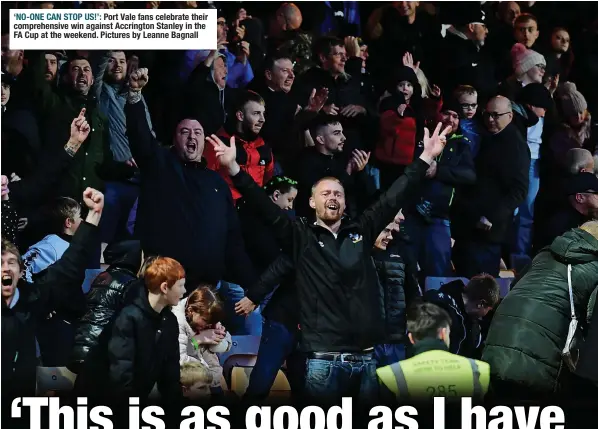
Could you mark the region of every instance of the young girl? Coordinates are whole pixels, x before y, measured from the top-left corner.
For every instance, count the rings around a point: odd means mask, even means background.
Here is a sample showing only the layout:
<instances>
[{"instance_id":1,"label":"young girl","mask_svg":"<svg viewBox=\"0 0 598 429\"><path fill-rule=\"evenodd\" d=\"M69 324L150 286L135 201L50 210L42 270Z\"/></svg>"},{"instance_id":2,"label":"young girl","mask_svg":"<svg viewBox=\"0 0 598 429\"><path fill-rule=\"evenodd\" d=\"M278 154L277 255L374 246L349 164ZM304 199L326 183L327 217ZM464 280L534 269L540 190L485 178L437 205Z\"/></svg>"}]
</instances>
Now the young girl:
<instances>
[{"instance_id":1,"label":"young girl","mask_svg":"<svg viewBox=\"0 0 598 429\"><path fill-rule=\"evenodd\" d=\"M424 104L421 96L422 92L416 73L411 66L401 66L391 79L387 91L390 95L382 100L379 107L380 117L380 130L378 142L375 151L375 155L380 171L381 190L386 190L403 172L407 165L411 163L416 156L418 144L423 138L423 131L425 123L425 114L429 109L424 109ZM440 104L440 91L436 88L433 94L435 98L425 99L435 104ZM438 110L436 107L431 110Z\"/></svg>"},{"instance_id":2,"label":"young girl","mask_svg":"<svg viewBox=\"0 0 598 429\"><path fill-rule=\"evenodd\" d=\"M178 333L180 365L190 362L199 362L207 367L212 375L211 390L215 394L221 392L222 366L221 368L217 354L229 351L232 341L230 335L220 323L224 314L220 303L215 293L206 285L193 291L188 298L183 299L173 310L178 323Z\"/></svg>"}]
</instances>

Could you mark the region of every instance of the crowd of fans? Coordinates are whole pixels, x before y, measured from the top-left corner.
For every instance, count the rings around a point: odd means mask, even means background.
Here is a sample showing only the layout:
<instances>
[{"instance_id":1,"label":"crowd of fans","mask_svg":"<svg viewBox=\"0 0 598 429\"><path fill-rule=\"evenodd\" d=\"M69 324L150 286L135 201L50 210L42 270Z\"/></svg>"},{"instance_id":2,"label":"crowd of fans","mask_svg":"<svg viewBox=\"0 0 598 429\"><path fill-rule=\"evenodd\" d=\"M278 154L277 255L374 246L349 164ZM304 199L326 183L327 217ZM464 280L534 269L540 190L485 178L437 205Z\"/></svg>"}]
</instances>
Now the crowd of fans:
<instances>
[{"instance_id":1,"label":"crowd of fans","mask_svg":"<svg viewBox=\"0 0 598 429\"><path fill-rule=\"evenodd\" d=\"M231 348L231 335L261 335L261 345L245 396L256 401L266 398L283 363L294 394L334 402L347 394L375 402L381 396L483 396L488 390L499 397L535 398L598 387L596 317L592 318L598 287L598 127L590 113L598 108L598 11L594 3L542 2L263 2L3 2L3 20L11 7L72 8L218 8L217 50L163 51L26 51L10 49L6 22L2 26L2 390L12 395L33 396L36 365L66 367L77 375L75 394L102 402L136 395L146 401L156 384L163 401L175 407L183 393L189 398L226 395L219 355ZM436 385L416 370L432 358L447 361L444 377ZM508 294L501 298L497 279L505 269L517 274ZM455 277L437 290L425 290L428 277Z\"/></svg>"}]
</instances>

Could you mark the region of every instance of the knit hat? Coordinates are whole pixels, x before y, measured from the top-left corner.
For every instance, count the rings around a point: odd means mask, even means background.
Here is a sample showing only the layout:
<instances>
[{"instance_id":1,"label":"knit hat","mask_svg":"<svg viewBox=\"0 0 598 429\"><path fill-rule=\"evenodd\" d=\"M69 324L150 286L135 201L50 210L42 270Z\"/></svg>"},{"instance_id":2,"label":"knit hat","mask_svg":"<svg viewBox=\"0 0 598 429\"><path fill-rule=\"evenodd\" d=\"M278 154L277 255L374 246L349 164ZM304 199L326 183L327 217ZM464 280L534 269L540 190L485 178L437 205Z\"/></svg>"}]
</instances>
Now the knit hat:
<instances>
[{"instance_id":1,"label":"knit hat","mask_svg":"<svg viewBox=\"0 0 598 429\"><path fill-rule=\"evenodd\" d=\"M536 65L541 65L546 66L546 61L544 56L532 50L527 48L521 43L516 43L511 50L511 55L513 67L516 76L520 76L526 73Z\"/></svg>"},{"instance_id":2,"label":"knit hat","mask_svg":"<svg viewBox=\"0 0 598 429\"><path fill-rule=\"evenodd\" d=\"M453 97L449 97L443 101L442 106L440 112L452 111L458 114L462 111L461 105L460 104L456 98Z\"/></svg>"},{"instance_id":3,"label":"knit hat","mask_svg":"<svg viewBox=\"0 0 598 429\"><path fill-rule=\"evenodd\" d=\"M575 84L571 82L565 82L559 92L560 105L564 116L568 117L575 116L586 111L588 106L585 97L577 89Z\"/></svg>"},{"instance_id":4,"label":"knit hat","mask_svg":"<svg viewBox=\"0 0 598 429\"><path fill-rule=\"evenodd\" d=\"M396 92L396 88L400 82L406 81L411 83L414 88L414 94L415 92L415 88L419 88L419 82L416 75L415 71L411 68L407 66L401 66L396 68L391 77L388 83L389 83L388 88L389 92L394 93Z\"/></svg>"},{"instance_id":5,"label":"knit hat","mask_svg":"<svg viewBox=\"0 0 598 429\"><path fill-rule=\"evenodd\" d=\"M518 101L524 104L545 109L549 109L552 104L552 98L549 90L545 86L540 83L531 83L522 88L519 99Z\"/></svg>"}]
</instances>

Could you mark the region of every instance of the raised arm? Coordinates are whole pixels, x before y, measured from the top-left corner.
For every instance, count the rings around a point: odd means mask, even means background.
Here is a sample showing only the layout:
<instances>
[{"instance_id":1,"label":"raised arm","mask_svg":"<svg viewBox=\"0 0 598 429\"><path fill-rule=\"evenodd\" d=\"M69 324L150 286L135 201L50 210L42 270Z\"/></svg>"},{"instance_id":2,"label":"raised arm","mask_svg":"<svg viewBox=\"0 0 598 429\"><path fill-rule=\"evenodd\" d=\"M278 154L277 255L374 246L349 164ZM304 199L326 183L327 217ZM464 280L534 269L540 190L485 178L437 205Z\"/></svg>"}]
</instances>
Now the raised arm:
<instances>
[{"instance_id":1,"label":"raised arm","mask_svg":"<svg viewBox=\"0 0 598 429\"><path fill-rule=\"evenodd\" d=\"M158 166L158 161L160 144L153 135L146 116L145 106L142 101L141 92L149 80L147 68L141 68L131 74L129 81L129 92L125 109L127 134L132 155L141 171L149 171L156 170Z\"/></svg>"},{"instance_id":2,"label":"raised arm","mask_svg":"<svg viewBox=\"0 0 598 429\"><path fill-rule=\"evenodd\" d=\"M70 138L62 150L52 158L42 163L34 176L18 181L9 183L8 187L10 191L9 197L15 204L20 205L31 206L44 199L56 183L62 176L63 172L69 167L75 155L88 136L90 131L90 127L85 118L85 109L82 109L78 116L72 121L70 131Z\"/></svg>"},{"instance_id":3,"label":"raised arm","mask_svg":"<svg viewBox=\"0 0 598 429\"><path fill-rule=\"evenodd\" d=\"M83 194L83 200L89 211L85 221L80 226L73 238L69 247L58 261L47 268L47 274L30 287L35 289L31 296L31 304L36 317L45 317L57 307L63 303L78 300L84 301L83 292L81 286L85 278L85 271L96 249L100 244L98 234L98 227L104 204L104 197L101 192L88 187Z\"/></svg>"},{"instance_id":4,"label":"raised arm","mask_svg":"<svg viewBox=\"0 0 598 429\"><path fill-rule=\"evenodd\" d=\"M110 55L111 51L93 51L91 59L92 70L94 79L94 83L93 88L94 94L98 100L101 98L102 89L104 84L104 75L108 65L110 59Z\"/></svg>"},{"instance_id":5,"label":"raised arm","mask_svg":"<svg viewBox=\"0 0 598 429\"><path fill-rule=\"evenodd\" d=\"M291 248L290 244L293 240L295 227L296 223L291 221L289 217L277 206L273 203L267 195L247 173L241 171L240 167L236 161L236 148L234 136L230 140L230 146L225 145L216 135L206 137L206 143L214 145L214 150L221 166L227 169L234 185L244 197L248 205L269 224L272 226L281 245Z\"/></svg>"},{"instance_id":6,"label":"raised arm","mask_svg":"<svg viewBox=\"0 0 598 429\"><path fill-rule=\"evenodd\" d=\"M398 178L388 190L380 196L377 202L371 206L359 217L358 222L364 234L364 242L373 244L379 233L391 222L407 200L417 192L419 185L424 177L427 170L435 157L441 153L446 143L446 134L450 131L450 126L441 132L441 124L438 124L434 132L430 137L429 129L425 129L424 136L424 149L419 158L409 165L402 176Z\"/></svg>"}]
</instances>

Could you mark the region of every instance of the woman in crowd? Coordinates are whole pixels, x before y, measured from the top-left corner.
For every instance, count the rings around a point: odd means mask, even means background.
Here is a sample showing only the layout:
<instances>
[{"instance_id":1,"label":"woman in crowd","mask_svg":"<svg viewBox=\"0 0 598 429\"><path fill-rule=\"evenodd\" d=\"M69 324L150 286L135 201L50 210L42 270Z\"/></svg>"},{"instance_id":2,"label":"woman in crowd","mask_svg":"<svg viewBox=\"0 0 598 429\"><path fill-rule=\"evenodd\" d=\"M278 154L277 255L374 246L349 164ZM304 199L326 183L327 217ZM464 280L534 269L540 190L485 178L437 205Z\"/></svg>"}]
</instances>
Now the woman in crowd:
<instances>
[{"instance_id":1,"label":"woman in crowd","mask_svg":"<svg viewBox=\"0 0 598 429\"><path fill-rule=\"evenodd\" d=\"M212 394L222 393L222 369L217 354L226 352L230 349L232 341L230 335L220 322L224 315L221 305L215 293L207 285L197 289L179 303L173 310L178 322L179 332L178 338L179 342L180 364L182 365L188 362L199 362L205 365L213 376L211 386Z\"/></svg>"}]
</instances>

